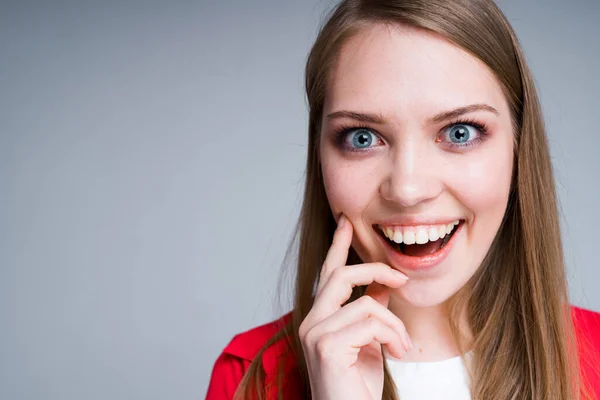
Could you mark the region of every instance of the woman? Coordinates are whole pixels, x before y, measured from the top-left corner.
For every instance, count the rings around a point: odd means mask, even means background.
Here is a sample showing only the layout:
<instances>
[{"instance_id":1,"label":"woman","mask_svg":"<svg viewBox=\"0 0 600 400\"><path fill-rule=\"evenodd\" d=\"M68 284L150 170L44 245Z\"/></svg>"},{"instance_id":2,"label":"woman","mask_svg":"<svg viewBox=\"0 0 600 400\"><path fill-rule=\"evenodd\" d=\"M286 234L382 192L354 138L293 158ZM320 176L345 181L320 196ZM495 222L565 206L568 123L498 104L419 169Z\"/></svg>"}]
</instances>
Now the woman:
<instances>
[{"instance_id":1,"label":"woman","mask_svg":"<svg viewBox=\"0 0 600 400\"><path fill-rule=\"evenodd\" d=\"M600 314L569 306L551 164L539 105L533 81L514 33L492 0L349 0L340 2L322 29L309 55L306 71L306 87L310 110L306 187L299 228L300 242L294 310L281 319L236 336L216 362L207 399L256 398L371 399L564 399L591 398L600 393Z\"/></svg>"}]
</instances>

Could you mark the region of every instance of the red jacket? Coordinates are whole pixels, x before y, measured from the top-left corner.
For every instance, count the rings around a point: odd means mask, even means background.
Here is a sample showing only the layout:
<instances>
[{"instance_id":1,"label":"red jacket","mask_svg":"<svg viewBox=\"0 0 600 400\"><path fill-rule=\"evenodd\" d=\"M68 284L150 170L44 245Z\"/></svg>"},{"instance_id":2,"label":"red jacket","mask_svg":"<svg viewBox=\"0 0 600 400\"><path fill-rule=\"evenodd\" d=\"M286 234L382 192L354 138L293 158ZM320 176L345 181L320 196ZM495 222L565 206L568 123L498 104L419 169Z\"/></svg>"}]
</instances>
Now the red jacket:
<instances>
[{"instance_id":1,"label":"red jacket","mask_svg":"<svg viewBox=\"0 0 600 400\"><path fill-rule=\"evenodd\" d=\"M231 400L238 385L251 362L262 347L291 317L290 312L279 319L237 335L231 341L225 348L214 365L206 399L211 400ZM581 365L582 375L586 375L592 392L600 400L600 313L573 306L571 307L576 332L578 339L578 349L581 359ZM280 341L269 347L262 355L262 364L266 373L267 399L276 399L276 388L273 384L276 375L277 359L285 350L285 341ZM284 388L285 399L300 399L301 385L292 360L288 358L286 364L286 375L287 382Z\"/></svg>"}]
</instances>

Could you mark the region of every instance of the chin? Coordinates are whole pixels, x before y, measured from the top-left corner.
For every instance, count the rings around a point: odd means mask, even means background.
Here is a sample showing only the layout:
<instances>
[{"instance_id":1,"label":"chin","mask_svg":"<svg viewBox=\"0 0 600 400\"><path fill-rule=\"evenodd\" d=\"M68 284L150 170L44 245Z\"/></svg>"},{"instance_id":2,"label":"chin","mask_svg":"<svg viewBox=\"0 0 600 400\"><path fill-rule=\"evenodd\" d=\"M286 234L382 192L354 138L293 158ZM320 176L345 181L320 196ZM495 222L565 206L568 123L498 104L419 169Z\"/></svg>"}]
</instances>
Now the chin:
<instances>
[{"instance_id":1,"label":"chin","mask_svg":"<svg viewBox=\"0 0 600 400\"><path fill-rule=\"evenodd\" d=\"M391 296L390 301L398 301L399 303L421 308L437 307L443 304L456 293L458 289L455 290L443 284L436 284L430 280L418 280L410 281L405 284L405 285L391 292Z\"/></svg>"}]
</instances>

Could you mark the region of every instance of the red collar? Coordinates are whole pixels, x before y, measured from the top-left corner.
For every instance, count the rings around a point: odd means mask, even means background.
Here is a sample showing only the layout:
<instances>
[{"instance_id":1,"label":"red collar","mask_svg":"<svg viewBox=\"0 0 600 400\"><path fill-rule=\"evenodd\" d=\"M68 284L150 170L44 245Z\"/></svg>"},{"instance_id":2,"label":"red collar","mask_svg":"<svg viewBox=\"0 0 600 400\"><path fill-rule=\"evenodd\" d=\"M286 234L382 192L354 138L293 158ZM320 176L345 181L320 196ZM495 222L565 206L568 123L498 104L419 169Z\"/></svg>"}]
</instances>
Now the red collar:
<instances>
[{"instance_id":1,"label":"red collar","mask_svg":"<svg viewBox=\"0 0 600 400\"><path fill-rule=\"evenodd\" d=\"M582 377L600 400L600 313L578 307L572 306L571 311L578 343ZM299 398L303 390L295 361L288 345L289 341L283 338L265 350L261 359L266 375L267 399L275 399L277 391L276 385L278 361L285 356L284 395L285 400ZM269 339L287 324L291 319L293 313L289 312L279 319L237 335L233 339L224 350L224 352L245 360L250 363Z\"/></svg>"}]
</instances>

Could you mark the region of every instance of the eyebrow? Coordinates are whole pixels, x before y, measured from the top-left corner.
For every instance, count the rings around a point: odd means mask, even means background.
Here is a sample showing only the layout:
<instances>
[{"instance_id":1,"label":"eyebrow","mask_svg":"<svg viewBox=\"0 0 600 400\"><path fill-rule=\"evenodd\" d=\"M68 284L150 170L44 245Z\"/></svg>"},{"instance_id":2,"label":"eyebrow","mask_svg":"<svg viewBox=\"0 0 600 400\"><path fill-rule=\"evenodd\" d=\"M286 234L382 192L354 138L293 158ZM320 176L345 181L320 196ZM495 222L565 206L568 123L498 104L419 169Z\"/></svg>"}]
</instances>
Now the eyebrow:
<instances>
[{"instance_id":1,"label":"eyebrow","mask_svg":"<svg viewBox=\"0 0 600 400\"><path fill-rule=\"evenodd\" d=\"M499 116L501 114L493 107L486 104L473 104L466 106L460 107L453 110L442 112L429 119L429 123L433 124L456 118L469 113L477 111L487 111ZM380 114L361 113L345 110L340 110L327 115L327 119L348 118L363 122L377 124L385 124L386 122L385 118Z\"/></svg>"}]
</instances>

